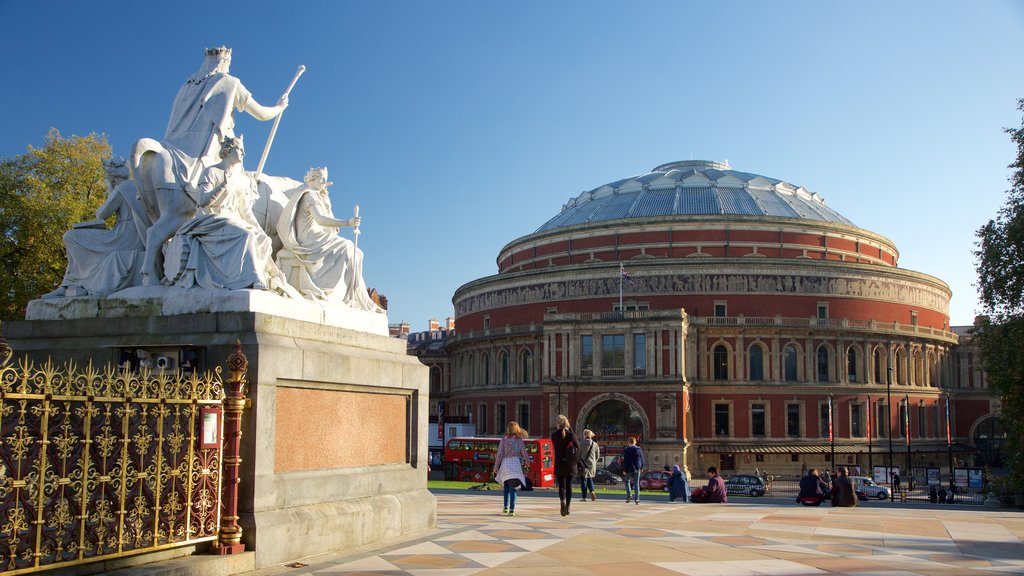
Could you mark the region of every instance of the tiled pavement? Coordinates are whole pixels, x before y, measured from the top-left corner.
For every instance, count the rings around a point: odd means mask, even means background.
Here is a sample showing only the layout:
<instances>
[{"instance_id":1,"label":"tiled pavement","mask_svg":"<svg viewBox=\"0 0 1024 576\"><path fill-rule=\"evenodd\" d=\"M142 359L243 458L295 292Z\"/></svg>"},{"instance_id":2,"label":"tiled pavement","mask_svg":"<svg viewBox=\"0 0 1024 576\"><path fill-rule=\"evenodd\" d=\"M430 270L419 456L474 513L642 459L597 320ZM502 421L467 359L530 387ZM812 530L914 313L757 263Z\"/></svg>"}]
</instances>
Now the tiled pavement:
<instances>
[{"instance_id":1,"label":"tiled pavement","mask_svg":"<svg viewBox=\"0 0 1024 576\"><path fill-rule=\"evenodd\" d=\"M438 495L438 528L405 542L340 554L327 554L302 560L304 566L264 568L250 576L359 575L551 575L568 576L583 574L619 576L692 574L701 576L722 575L871 574L894 576L1024 573L1024 514L1014 511L977 508L905 508L882 502L851 509L755 503L752 499L726 505L699 505L649 501L634 505L613 499L573 503L571 516L560 517L556 498L521 495L515 517L500 516L501 494L497 491L487 494Z\"/></svg>"}]
</instances>

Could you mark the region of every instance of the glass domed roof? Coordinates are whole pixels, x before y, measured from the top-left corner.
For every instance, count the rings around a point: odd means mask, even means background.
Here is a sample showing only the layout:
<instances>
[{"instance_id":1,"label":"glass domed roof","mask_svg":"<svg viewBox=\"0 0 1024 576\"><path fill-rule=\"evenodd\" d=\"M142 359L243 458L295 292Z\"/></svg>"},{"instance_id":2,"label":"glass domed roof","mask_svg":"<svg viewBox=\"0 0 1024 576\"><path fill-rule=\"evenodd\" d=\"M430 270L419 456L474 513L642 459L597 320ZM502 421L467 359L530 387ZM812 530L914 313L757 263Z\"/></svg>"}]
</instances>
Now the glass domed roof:
<instances>
[{"instance_id":1,"label":"glass domed roof","mask_svg":"<svg viewBox=\"0 0 1024 576\"><path fill-rule=\"evenodd\" d=\"M820 195L777 179L733 170L727 162L693 160L668 163L654 168L651 172L606 184L569 200L558 214L539 228L537 233L566 226L621 219L669 216L739 215L824 221L854 226L852 222L827 206Z\"/></svg>"}]
</instances>

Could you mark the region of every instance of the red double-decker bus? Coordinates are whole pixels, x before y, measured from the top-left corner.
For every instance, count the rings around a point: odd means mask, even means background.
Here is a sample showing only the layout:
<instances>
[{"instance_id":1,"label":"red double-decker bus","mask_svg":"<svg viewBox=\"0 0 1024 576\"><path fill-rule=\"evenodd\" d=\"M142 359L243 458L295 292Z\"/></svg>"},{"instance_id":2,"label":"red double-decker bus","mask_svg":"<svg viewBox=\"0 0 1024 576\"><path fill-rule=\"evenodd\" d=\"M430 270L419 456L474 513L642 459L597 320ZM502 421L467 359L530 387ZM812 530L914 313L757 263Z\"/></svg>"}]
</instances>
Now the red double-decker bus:
<instances>
[{"instance_id":1,"label":"red double-decker bus","mask_svg":"<svg viewBox=\"0 0 1024 576\"><path fill-rule=\"evenodd\" d=\"M495 456L500 438L474 437L458 437L448 440L444 453L444 471L446 480L485 482L490 478L494 467ZM524 444L531 461L528 476L533 485L539 487L546 487L555 485L553 469L553 449L551 441L547 439L525 439Z\"/></svg>"}]
</instances>

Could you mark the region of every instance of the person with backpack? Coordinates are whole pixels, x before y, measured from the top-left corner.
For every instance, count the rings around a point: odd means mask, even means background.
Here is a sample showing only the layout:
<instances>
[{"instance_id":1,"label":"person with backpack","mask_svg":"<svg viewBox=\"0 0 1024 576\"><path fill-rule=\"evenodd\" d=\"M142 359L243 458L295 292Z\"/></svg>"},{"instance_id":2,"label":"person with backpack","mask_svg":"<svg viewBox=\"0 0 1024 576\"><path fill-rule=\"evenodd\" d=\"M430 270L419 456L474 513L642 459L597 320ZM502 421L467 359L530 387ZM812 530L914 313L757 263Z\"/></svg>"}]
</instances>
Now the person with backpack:
<instances>
[{"instance_id":1,"label":"person with backpack","mask_svg":"<svg viewBox=\"0 0 1024 576\"><path fill-rule=\"evenodd\" d=\"M580 447L576 436L572 430L568 418L563 415L558 415L556 420L557 428L551 435L555 458L554 471L557 481L561 506L561 516L567 516L570 512L570 504L572 500L572 484L573 478L576 474L580 456Z\"/></svg>"},{"instance_id":2,"label":"person with backpack","mask_svg":"<svg viewBox=\"0 0 1024 576\"><path fill-rule=\"evenodd\" d=\"M579 463L579 478L581 486L582 496L582 501L587 501L588 490L591 501L597 500L594 487L594 478L597 472L597 463L600 456L600 448L596 441L593 439L594 435L593 431L586 428L583 432L584 439L580 442L581 456Z\"/></svg>"},{"instance_id":3,"label":"person with backpack","mask_svg":"<svg viewBox=\"0 0 1024 576\"><path fill-rule=\"evenodd\" d=\"M627 441L627 445L624 450L623 459L623 474L626 486L626 502L628 503L632 499L636 505L639 503L639 498L640 488L639 481L644 465L644 458L642 449L636 445L637 440L635 436L630 436Z\"/></svg>"},{"instance_id":4,"label":"person with backpack","mask_svg":"<svg viewBox=\"0 0 1024 576\"><path fill-rule=\"evenodd\" d=\"M529 457L522 440L528 436L527 431L520 427L517 422L512 421L507 424L506 434L499 442L495 458L494 472L495 480L503 486L503 493L504 503L502 515L515 516L516 490L526 484L525 471L529 464Z\"/></svg>"}]
</instances>

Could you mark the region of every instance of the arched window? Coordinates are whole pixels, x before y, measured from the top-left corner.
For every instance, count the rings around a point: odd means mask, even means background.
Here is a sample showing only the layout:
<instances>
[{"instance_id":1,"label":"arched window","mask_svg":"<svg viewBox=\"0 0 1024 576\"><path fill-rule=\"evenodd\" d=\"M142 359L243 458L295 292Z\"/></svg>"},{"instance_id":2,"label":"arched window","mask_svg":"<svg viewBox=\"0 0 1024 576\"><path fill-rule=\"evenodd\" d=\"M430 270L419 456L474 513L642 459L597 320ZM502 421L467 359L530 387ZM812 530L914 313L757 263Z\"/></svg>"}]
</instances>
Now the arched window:
<instances>
[{"instance_id":1,"label":"arched window","mask_svg":"<svg viewBox=\"0 0 1024 576\"><path fill-rule=\"evenodd\" d=\"M764 373L763 360L764 352L762 346L754 344L750 347L749 354L749 379L752 381L764 381Z\"/></svg>"},{"instance_id":2,"label":"arched window","mask_svg":"<svg viewBox=\"0 0 1024 576\"><path fill-rule=\"evenodd\" d=\"M729 356L728 349L723 345L718 345L713 350L713 376L714 380L727 380L729 377Z\"/></svg>"},{"instance_id":3,"label":"arched window","mask_svg":"<svg viewBox=\"0 0 1024 576\"><path fill-rule=\"evenodd\" d=\"M431 394L436 394L441 392L441 371L439 367L435 366L430 368L429 377L430 378L429 382L430 390Z\"/></svg>"},{"instance_id":4,"label":"arched window","mask_svg":"<svg viewBox=\"0 0 1024 576\"><path fill-rule=\"evenodd\" d=\"M798 365L796 348L791 344L784 347L784 356L783 360L784 372L784 377L785 381L797 381L798 377Z\"/></svg>"},{"instance_id":5,"label":"arched window","mask_svg":"<svg viewBox=\"0 0 1024 576\"><path fill-rule=\"evenodd\" d=\"M829 368L830 358L829 349L824 345L820 345L817 351L817 380L820 382L829 382Z\"/></svg>"},{"instance_id":6,"label":"arched window","mask_svg":"<svg viewBox=\"0 0 1024 576\"><path fill-rule=\"evenodd\" d=\"M909 383L907 379L906 368L906 353L901 349L896 351L895 357L896 379L895 384L905 385Z\"/></svg>"},{"instance_id":7,"label":"arched window","mask_svg":"<svg viewBox=\"0 0 1024 576\"><path fill-rule=\"evenodd\" d=\"M628 435L642 438L644 431L643 419L640 413L629 405L619 400L607 400L595 406L585 418L585 424L582 428L593 430L599 437L620 437Z\"/></svg>"},{"instance_id":8,"label":"arched window","mask_svg":"<svg viewBox=\"0 0 1024 576\"><path fill-rule=\"evenodd\" d=\"M509 385L509 361L508 354L504 351L502 351L499 356L500 382L503 385Z\"/></svg>"},{"instance_id":9,"label":"arched window","mask_svg":"<svg viewBox=\"0 0 1024 576\"><path fill-rule=\"evenodd\" d=\"M523 383L528 383L532 381L533 373L533 365L532 354L529 350L525 350L521 356L521 372L520 376Z\"/></svg>"},{"instance_id":10,"label":"arched window","mask_svg":"<svg viewBox=\"0 0 1024 576\"><path fill-rule=\"evenodd\" d=\"M857 350L853 347L849 347L847 354L847 377L849 382L854 383L858 381L859 364Z\"/></svg>"},{"instance_id":11,"label":"arched window","mask_svg":"<svg viewBox=\"0 0 1024 576\"><path fill-rule=\"evenodd\" d=\"M482 381L485 386L491 384L491 375L489 354L484 353L481 358Z\"/></svg>"}]
</instances>

